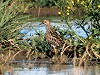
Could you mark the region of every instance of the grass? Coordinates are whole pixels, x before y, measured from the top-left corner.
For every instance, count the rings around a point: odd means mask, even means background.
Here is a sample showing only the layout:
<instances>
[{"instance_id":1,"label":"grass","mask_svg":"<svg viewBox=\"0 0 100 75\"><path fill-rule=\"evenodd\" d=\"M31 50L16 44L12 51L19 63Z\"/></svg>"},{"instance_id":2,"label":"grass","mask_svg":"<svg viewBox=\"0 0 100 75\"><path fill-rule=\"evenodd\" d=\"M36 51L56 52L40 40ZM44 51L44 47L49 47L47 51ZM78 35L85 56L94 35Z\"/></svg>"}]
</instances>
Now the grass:
<instances>
[{"instance_id":1,"label":"grass","mask_svg":"<svg viewBox=\"0 0 100 75\"><path fill-rule=\"evenodd\" d=\"M54 49L55 51L55 53L53 53L50 48L50 45L46 42L45 35L45 34L40 31L35 37L33 35L31 38L24 40L23 39L23 35L19 32L21 28L23 23L26 23L31 21L35 22L37 21L41 21L41 22L45 19L53 20L57 19L61 19L61 17L59 16L52 16L36 17L30 16L26 14L24 14L18 10L16 4L11 6L10 8L6 6L9 2L10 1L3 2L5 3L1 5L0 6L1 7L0 10L1 10L0 15L0 51L2 51L5 53L0 53L1 63L3 62L5 64L10 62L8 61L14 60L14 59L20 52L25 51L24 55L25 54L26 54L24 58L33 58L35 59L40 58L38 59L51 58L52 58L56 63L58 59L58 61L64 63L62 62L66 59L64 58L69 58L67 59L73 58L73 60L76 56L76 58L80 58L80 61L79 66L83 64L87 59L88 62L88 60L96 58L96 59L100 59L100 50L99 52L100 46L100 42L97 42L100 40L99 36L98 38L96 38L93 36L95 32L97 35L99 32L99 28L92 27L92 28L89 33L92 35L90 36L89 34L87 38L83 38L77 35L75 31L72 30L70 26L71 26L70 21L68 19L68 15L66 18L66 14L64 17L64 15L62 16L64 20L65 20L68 25L70 29L71 30L61 31L60 29L56 30L61 33L63 33L59 35L63 36L67 34L70 36L69 39L64 39L68 42L65 42L69 45L66 47L65 48L65 43L63 46L60 53L58 53L56 49ZM79 20L79 26L84 30L83 25ZM94 18L91 22L91 25L96 25L94 21L93 22ZM74 46L69 48L70 45L72 45ZM18 37L22 36L22 38L21 39ZM14 3L16 2L12 2L12 4ZM83 22L85 21L87 20L83 20ZM68 49L69 51L65 50ZM77 41L74 40L77 39ZM6 52L7 50L7 54ZM94 30L94 33L93 32ZM56 53L57 52L57 55Z\"/></svg>"}]
</instances>

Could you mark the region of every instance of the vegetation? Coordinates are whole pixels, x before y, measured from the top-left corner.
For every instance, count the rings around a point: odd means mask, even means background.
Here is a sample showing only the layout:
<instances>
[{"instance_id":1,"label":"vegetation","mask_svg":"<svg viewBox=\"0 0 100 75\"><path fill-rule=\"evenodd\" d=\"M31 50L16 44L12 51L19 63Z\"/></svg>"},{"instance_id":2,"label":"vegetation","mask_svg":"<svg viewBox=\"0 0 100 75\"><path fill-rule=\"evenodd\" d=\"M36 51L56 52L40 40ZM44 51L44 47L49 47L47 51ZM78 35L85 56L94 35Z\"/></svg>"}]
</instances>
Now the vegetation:
<instances>
[{"instance_id":1,"label":"vegetation","mask_svg":"<svg viewBox=\"0 0 100 75\"><path fill-rule=\"evenodd\" d=\"M29 17L31 16L27 15L22 15L20 10L19 9L19 8L16 3L18 2L16 1L8 0L4 2L2 1L4 0L1 0L0 3L0 12L1 10L0 15L0 61L3 61L4 59L4 62L8 62L6 61L13 58L11 58L12 56L10 55L16 55L17 53L14 54L13 52L17 50L19 51L17 52L21 52L18 50L22 50L18 47L18 44L17 44L20 33L19 30L21 29L21 25L27 22L30 18ZM7 51L7 54L2 55L3 50L4 51ZM7 59L4 58L7 56ZM8 52L9 49L9 53ZM9 56L7 55L9 54Z\"/></svg>"},{"instance_id":2,"label":"vegetation","mask_svg":"<svg viewBox=\"0 0 100 75\"><path fill-rule=\"evenodd\" d=\"M87 57L88 59L92 58L92 59L96 58L100 59L100 31L99 33L100 29L100 11L99 13L100 9L100 1L98 0L99 1L95 0L62 0L55 2L58 7L60 10L59 14L61 14L63 21L64 19L71 30L74 34L72 34L71 38L75 38L73 39L72 39L74 47L76 45L81 48L83 47L84 49L85 47L85 50L81 50L76 48L77 49L74 51L80 50L77 52L81 51L79 52L83 52L80 57L81 57L80 61L80 65L79 63L80 66L85 60L86 62ZM87 36L87 38L82 38L82 37L77 35L76 33L72 28L73 25L71 25L70 21L75 21L73 20L77 21L75 22L78 28L79 28L79 27L83 29ZM85 29L85 25L88 25L88 29ZM75 39L79 40L76 43ZM81 47L80 46L81 44Z\"/></svg>"},{"instance_id":3,"label":"vegetation","mask_svg":"<svg viewBox=\"0 0 100 75\"><path fill-rule=\"evenodd\" d=\"M74 59L76 58L80 58L79 61L80 59L79 65L82 65L88 58L88 61L87 62L92 60L95 59L100 59L100 11L100 1L98 0L20 0L1 0L0 3L0 59L1 63L6 63L12 60L14 60L15 57L22 52L26 52L24 53L26 57L26 58L30 58L34 59L41 58L53 58L54 60L63 60L64 57L60 58L59 59L60 54L58 53L56 54L51 50L50 45L46 42L45 38L45 34L41 31L37 32L36 30L36 36L30 36L32 37L24 40L23 38L24 34L21 34L20 31L22 27L22 25L28 22L28 21L32 21L32 19L30 19L30 15L25 14L25 11L29 8L34 6L35 7L39 7L39 8L47 6L55 6L59 8L59 10L58 14L62 17L62 21L65 21L68 27L68 29L66 30L61 30L57 27L54 28L60 33L60 34L63 38L67 33L68 38L65 38L67 46L71 45L69 46L72 46L66 49L62 48L63 52L62 55L66 55L65 59L66 58L70 58L70 57ZM82 37L76 34L76 32L72 29L72 25L73 26L71 22L75 22L75 26L76 24L77 28L81 28L86 33L87 37L85 38ZM89 27L87 28L89 29L85 29L85 26ZM55 59L54 57L55 57L57 58ZM55 56L53 55L57 55ZM38 2L39 1L41 2ZM27 3L28 2L30 3ZM39 10L40 12L40 9Z\"/></svg>"}]
</instances>

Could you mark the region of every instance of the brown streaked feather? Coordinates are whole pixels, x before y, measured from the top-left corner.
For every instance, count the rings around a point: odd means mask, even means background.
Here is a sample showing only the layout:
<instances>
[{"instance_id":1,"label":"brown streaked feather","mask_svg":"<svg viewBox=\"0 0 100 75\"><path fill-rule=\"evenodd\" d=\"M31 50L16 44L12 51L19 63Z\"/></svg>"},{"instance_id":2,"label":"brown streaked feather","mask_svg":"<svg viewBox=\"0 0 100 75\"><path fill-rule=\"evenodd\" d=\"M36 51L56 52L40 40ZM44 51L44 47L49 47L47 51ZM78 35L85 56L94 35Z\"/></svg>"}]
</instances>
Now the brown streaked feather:
<instances>
[{"instance_id":1,"label":"brown streaked feather","mask_svg":"<svg viewBox=\"0 0 100 75\"><path fill-rule=\"evenodd\" d=\"M60 45L64 44L64 42L62 38L61 39L60 35L58 35L56 31L52 28L51 27L48 31L47 29L46 36L47 42L50 42L48 43L58 46L62 46Z\"/></svg>"},{"instance_id":2,"label":"brown streaked feather","mask_svg":"<svg viewBox=\"0 0 100 75\"><path fill-rule=\"evenodd\" d=\"M50 24L50 21L48 20L44 20L44 22L43 22L46 26L46 40L48 43L57 47L62 47L64 43L64 41L60 36Z\"/></svg>"},{"instance_id":3,"label":"brown streaked feather","mask_svg":"<svg viewBox=\"0 0 100 75\"><path fill-rule=\"evenodd\" d=\"M54 30L55 29L51 27L49 31L46 32L52 35L52 36L58 39L61 39L62 41L62 39L58 33Z\"/></svg>"}]
</instances>

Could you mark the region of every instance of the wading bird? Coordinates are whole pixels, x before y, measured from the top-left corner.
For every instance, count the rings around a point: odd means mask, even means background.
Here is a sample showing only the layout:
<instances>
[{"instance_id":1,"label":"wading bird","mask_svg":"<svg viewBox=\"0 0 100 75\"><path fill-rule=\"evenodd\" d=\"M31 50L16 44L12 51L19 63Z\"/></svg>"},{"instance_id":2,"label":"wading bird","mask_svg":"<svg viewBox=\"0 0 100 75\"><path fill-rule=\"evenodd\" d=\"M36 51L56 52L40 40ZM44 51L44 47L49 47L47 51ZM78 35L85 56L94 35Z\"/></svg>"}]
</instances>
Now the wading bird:
<instances>
[{"instance_id":1,"label":"wading bird","mask_svg":"<svg viewBox=\"0 0 100 75\"><path fill-rule=\"evenodd\" d=\"M57 52L56 49L58 49L62 48L65 42L56 31L50 24L50 21L49 20L45 20L40 24L45 24L46 28L46 41L54 48L55 54Z\"/></svg>"}]
</instances>

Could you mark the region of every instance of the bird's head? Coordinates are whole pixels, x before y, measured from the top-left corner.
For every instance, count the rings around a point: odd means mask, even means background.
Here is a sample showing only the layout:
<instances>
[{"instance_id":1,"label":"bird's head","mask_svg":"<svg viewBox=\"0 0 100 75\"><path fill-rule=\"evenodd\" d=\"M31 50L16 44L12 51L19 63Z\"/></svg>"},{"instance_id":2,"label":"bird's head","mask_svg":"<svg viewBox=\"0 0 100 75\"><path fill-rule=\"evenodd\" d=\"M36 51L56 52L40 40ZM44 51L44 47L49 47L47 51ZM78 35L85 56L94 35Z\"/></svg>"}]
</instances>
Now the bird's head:
<instances>
[{"instance_id":1,"label":"bird's head","mask_svg":"<svg viewBox=\"0 0 100 75\"><path fill-rule=\"evenodd\" d=\"M50 26L50 21L49 20L45 20L39 25L43 24L47 26L47 27Z\"/></svg>"},{"instance_id":2,"label":"bird's head","mask_svg":"<svg viewBox=\"0 0 100 75\"><path fill-rule=\"evenodd\" d=\"M50 21L48 20L44 20L43 23L47 26L49 26L50 25Z\"/></svg>"}]
</instances>

